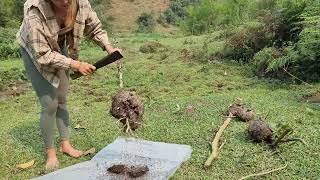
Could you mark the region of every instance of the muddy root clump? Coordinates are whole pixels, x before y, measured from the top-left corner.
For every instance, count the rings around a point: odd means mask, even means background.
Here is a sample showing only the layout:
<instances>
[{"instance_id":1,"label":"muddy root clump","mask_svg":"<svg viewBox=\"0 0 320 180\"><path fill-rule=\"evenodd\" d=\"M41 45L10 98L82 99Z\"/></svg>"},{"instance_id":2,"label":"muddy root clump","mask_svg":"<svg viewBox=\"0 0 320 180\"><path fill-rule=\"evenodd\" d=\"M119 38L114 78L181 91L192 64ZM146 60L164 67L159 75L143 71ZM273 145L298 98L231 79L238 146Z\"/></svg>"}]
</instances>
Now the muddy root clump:
<instances>
[{"instance_id":1,"label":"muddy root clump","mask_svg":"<svg viewBox=\"0 0 320 180\"><path fill-rule=\"evenodd\" d=\"M260 142L264 141L268 143L272 143L273 139L273 131L271 130L266 122L259 118L259 119L256 120L251 122L248 129L248 133L250 138L251 139L255 142L261 143Z\"/></svg>"},{"instance_id":2,"label":"muddy root clump","mask_svg":"<svg viewBox=\"0 0 320 180\"><path fill-rule=\"evenodd\" d=\"M148 166L144 166L146 165L142 166L131 166L127 173L129 174L127 175L131 178L136 178L142 176L148 172L149 170Z\"/></svg>"},{"instance_id":3,"label":"muddy root clump","mask_svg":"<svg viewBox=\"0 0 320 180\"><path fill-rule=\"evenodd\" d=\"M247 108L242 105L237 103L238 104L232 104L229 108L229 112L234 116L238 117L241 121L248 122L252 120L254 120L255 115L253 111L252 110Z\"/></svg>"},{"instance_id":4,"label":"muddy root clump","mask_svg":"<svg viewBox=\"0 0 320 180\"><path fill-rule=\"evenodd\" d=\"M122 164L117 164L119 165L114 165L108 168L107 170L110 174L111 173L119 175L126 175L130 177L131 178L135 178L140 177L146 174L149 170L148 166L144 165L129 166Z\"/></svg>"},{"instance_id":5,"label":"muddy root clump","mask_svg":"<svg viewBox=\"0 0 320 180\"><path fill-rule=\"evenodd\" d=\"M134 92L126 91L120 91L113 97L112 104L110 112L114 117L120 120L120 121L124 126L124 130L126 131L130 130L134 130L140 127L142 120L144 112L144 106L141 100L136 96Z\"/></svg>"},{"instance_id":6,"label":"muddy root clump","mask_svg":"<svg viewBox=\"0 0 320 180\"><path fill-rule=\"evenodd\" d=\"M123 174L126 173L127 169L128 168L124 165L121 164L117 165L113 165L113 166L108 168L107 171L111 173L119 174Z\"/></svg>"}]
</instances>

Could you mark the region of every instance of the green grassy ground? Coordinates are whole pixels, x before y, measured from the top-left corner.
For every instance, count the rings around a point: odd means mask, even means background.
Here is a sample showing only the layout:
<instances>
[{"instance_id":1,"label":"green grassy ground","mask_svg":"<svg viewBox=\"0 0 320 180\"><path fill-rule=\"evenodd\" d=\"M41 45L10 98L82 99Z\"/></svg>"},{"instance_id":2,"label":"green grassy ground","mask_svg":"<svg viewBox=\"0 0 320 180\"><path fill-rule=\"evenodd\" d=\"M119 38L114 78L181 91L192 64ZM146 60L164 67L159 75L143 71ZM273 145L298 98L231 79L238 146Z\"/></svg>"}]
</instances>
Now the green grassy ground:
<instances>
[{"instance_id":1,"label":"green grassy ground","mask_svg":"<svg viewBox=\"0 0 320 180\"><path fill-rule=\"evenodd\" d=\"M319 151L320 153L319 130L320 126L319 119L320 115L319 106L308 104L300 100L302 96L316 91L320 86L316 84L312 87L300 85L284 84L277 82L257 79L250 72L248 67L230 63L221 63L217 62L207 63L205 58L200 57L192 60L181 57L180 52L184 48L188 49L201 50L203 42L208 36L190 37L175 37L160 35L136 35L119 37L119 45L123 48L125 57L123 71L125 88L136 91L145 103L144 127L134 133L135 137L153 141L159 141L190 145L193 149L192 157L176 173L172 179L236 179L249 174L276 168L288 164L287 168L264 178L269 179L316 179L320 177ZM4 179L26 179L42 175L44 164L43 143L40 136L38 119L40 108L33 90L29 89L25 95L0 101L0 177ZM72 82L69 99L69 108L73 127L79 124L87 129L81 131L71 130L71 136L76 148L85 149L96 147L98 151L120 136L127 136L109 113L111 98L118 90L117 68L114 64L89 77L85 77ZM212 140L214 129L218 128L223 122L222 114L236 98L240 98L260 116L267 116L267 120L271 127L275 127L279 124L290 124L295 130L292 136L303 138L308 144L286 144L280 147L278 153L274 153L266 144L254 144L248 140L246 134L247 123L233 121L222 136L227 142L223 148L219 158L210 169L204 170L203 165L209 153L208 142ZM139 46L148 40L157 40L170 48L168 51L154 54L143 54L138 52ZM99 48L85 48L81 53L82 58L91 62L104 55ZM73 159L65 155L59 154L61 168L88 160L90 156L77 159ZM36 165L26 170L17 170L14 165L36 159ZM221 41L211 42L211 48L221 48ZM190 113L186 112L186 106L193 106L196 112ZM15 63L18 68L23 67Z\"/></svg>"}]
</instances>

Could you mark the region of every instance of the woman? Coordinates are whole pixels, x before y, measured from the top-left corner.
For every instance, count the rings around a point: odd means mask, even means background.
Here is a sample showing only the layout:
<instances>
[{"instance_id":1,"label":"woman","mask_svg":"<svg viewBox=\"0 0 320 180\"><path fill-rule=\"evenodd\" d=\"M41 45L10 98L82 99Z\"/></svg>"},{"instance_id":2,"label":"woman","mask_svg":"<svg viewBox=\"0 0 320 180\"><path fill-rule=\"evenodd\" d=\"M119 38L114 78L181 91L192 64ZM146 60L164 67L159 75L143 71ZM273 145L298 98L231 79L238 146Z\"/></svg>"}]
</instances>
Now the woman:
<instances>
[{"instance_id":1,"label":"woman","mask_svg":"<svg viewBox=\"0 0 320 180\"><path fill-rule=\"evenodd\" d=\"M70 143L68 127L69 125L69 117L66 105L66 97L69 85L69 70L78 71L84 75L90 75L96 68L92 65L78 60L78 52L81 38L86 35L96 41L109 54L119 49L112 47L108 40L107 33L102 30L100 22L96 14L92 9L88 0L27 0L24 6L24 19L20 29L17 35L17 39L21 47L21 52L27 74L31 80L33 88L38 96L41 106L40 125L41 133L45 143L47 159L46 164L47 169L57 168L59 164L54 146L54 127L56 122L60 136L60 150L72 157L79 157L84 153L76 149Z\"/></svg>"}]
</instances>

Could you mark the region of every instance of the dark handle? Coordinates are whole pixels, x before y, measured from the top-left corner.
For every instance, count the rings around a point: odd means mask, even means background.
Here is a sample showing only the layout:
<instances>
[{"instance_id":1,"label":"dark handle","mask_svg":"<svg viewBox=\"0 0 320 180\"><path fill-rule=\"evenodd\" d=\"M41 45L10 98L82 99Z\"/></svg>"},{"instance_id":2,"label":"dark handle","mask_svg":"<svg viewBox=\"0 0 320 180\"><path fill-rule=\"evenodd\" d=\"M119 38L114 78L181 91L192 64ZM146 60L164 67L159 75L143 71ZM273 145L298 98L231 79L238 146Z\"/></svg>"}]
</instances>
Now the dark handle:
<instances>
[{"instance_id":1,"label":"dark handle","mask_svg":"<svg viewBox=\"0 0 320 180\"><path fill-rule=\"evenodd\" d=\"M118 60L124 57L122 55L119 51L116 51L112 53L105 57L101 59L92 65L96 67L96 71L97 70L101 68ZM84 76L79 72L75 72L69 76L73 79L76 79L82 76Z\"/></svg>"}]
</instances>

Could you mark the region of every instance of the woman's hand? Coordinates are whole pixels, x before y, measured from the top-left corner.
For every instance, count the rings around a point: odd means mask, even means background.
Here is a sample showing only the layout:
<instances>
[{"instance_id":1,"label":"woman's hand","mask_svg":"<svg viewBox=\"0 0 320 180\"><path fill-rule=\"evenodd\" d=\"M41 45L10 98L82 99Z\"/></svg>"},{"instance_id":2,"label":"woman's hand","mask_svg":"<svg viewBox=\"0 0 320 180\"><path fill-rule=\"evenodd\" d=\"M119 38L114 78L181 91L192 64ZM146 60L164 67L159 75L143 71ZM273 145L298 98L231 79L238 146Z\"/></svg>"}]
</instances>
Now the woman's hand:
<instances>
[{"instance_id":1,"label":"woman's hand","mask_svg":"<svg viewBox=\"0 0 320 180\"><path fill-rule=\"evenodd\" d=\"M81 62L73 60L71 63L71 68L77 70L75 71L79 71L82 75L86 75L85 76L93 73L96 69L96 67L90 64L83 62Z\"/></svg>"}]
</instances>

